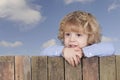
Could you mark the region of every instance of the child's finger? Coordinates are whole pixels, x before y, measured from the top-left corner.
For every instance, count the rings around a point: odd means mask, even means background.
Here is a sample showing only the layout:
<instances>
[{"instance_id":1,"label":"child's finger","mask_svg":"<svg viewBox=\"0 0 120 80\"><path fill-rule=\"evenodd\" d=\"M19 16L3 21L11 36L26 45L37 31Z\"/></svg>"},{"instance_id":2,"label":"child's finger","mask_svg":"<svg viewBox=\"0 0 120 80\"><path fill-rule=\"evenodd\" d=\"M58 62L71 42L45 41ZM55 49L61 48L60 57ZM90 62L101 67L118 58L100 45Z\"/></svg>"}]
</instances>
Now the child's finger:
<instances>
[{"instance_id":1,"label":"child's finger","mask_svg":"<svg viewBox=\"0 0 120 80\"><path fill-rule=\"evenodd\" d=\"M74 67L74 62L73 58L70 58L66 59L68 63Z\"/></svg>"},{"instance_id":2,"label":"child's finger","mask_svg":"<svg viewBox=\"0 0 120 80\"><path fill-rule=\"evenodd\" d=\"M73 57L71 60L71 63L74 68L75 66L75 61Z\"/></svg>"},{"instance_id":3,"label":"child's finger","mask_svg":"<svg viewBox=\"0 0 120 80\"><path fill-rule=\"evenodd\" d=\"M76 56L73 57L74 61L74 65L77 66L79 62L79 61Z\"/></svg>"},{"instance_id":4,"label":"child's finger","mask_svg":"<svg viewBox=\"0 0 120 80\"><path fill-rule=\"evenodd\" d=\"M77 54L75 55L81 59L83 55L84 54L80 53L82 54L76 53Z\"/></svg>"},{"instance_id":5,"label":"child's finger","mask_svg":"<svg viewBox=\"0 0 120 80\"><path fill-rule=\"evenodd\" d=\"M80 58L76 55L78 61L78 65L80 62L81 58Z\"/></svg>"},{"instance_id":6,"label":"child's finger","mask_svg":"<svg viewBox=\"0 0 120 80\"><path fill-rule=\"evenodd\" d=\"M72 58L70 58L70 63L68 63L74 67L75 66L74 59Z\"/></svg>"}]
</instances>

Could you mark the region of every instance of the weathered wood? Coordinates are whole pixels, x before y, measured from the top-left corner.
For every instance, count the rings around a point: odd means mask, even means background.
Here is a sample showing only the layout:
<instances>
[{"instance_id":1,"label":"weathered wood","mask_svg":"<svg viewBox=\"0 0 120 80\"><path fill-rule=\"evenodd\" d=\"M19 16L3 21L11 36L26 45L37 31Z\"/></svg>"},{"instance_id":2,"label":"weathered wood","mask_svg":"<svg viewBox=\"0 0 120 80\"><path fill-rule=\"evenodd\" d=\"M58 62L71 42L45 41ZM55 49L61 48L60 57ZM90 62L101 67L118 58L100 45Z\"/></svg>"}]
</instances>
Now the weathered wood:
<instances>
[{"instance_id":1,"label":"weathered wood","mask_svg":"<svg viewBox=\"0 0 120 80\"><path fill-rule=\"evenodd\" d=\"M32 80L47 80L47 65L48 67L47 62L47 56L33 56L32 59Z\"/></svg>"},{"instance_id":2,"label":"weathered wood","mask_svg":"<svg viewBox=\"0 0 120 80\"><path fill-rule=\"evenodd\" d=\"M0 59L0 80L14 80L14 57L10 56L1 56Z\"/></svg>"},{"instance_id":3,"label":"weathered wood","mask_svg":"<svg viewBox=\"0 0 120 80\"><path fill-rule=\"evenodd\" d=\"M30 57L28 56L15 56L15 80L31 80L31 70Z\"/></svg>"},{"instance_id":4,"label":"weathered wood","mask_svg":"<svg viewBox=\"0 0 120 80\"><path fill-rule=\"evenodd\" d=\"M91 58L83 58L83 80L99 80L99 74L98 67L99 69L98 62L98 57L93 57Z\"/></svg>"},{"instance_id":5,"label":"weathered wood","mask_svg":"<svg viewBox=\"0 0 120 80\"><path fill-rule=\"evenodd\" d=\"M48 57L48 80L64 80L64 61L62 57Z\"/></svg>"},{"instance_id":6,"label":"weathered wood","mask_svg":"<svg viewBox=\"0 0 120 80\"><path fill-rule=\"evenodd\" d=\"M76 67L74 67L67 63L69 62L65 61L65 80L82 80L82 76L81 63Z\"/></svg>"},{"instance_id":7,"label":"weathered wood","mask_svg":"<svg viewBox=\"0 0 120 80\"><path fill-rule=\"evenodd\" d=\"M117 80L120 80L120 56L116 56L116 70L117 76Z\"/></svg>"},{"instance_id":8,"label":"weathered wood","mask_svg":"<svg viewBox=\"0 0 120 80\"><path fill-rule=\"evenodd\" d=\"M115 56L111 56L107 57L101 57L100 60L100 80L116 80L116 74L115 61Z\"/></svg>"},{"instance_id":9,"label":"weathered wood","mask_svg":"<svg viewBox=\"0 0 120 80\"><path fill-rule=\"evenodd\" d=\"M14 62L14 56L0 56L0 62Z\"/></svg>"},{"instance_id":10,"label":"weathered wood","mask_svg":"<svg viewBox=\"0 0 120 80\"><path fill-rule=\"evenodd\" d=\"M66 62L63 57L56 57L38 56L31 56L33 57L25 56L0 56L0 80L120 80L120 56L116 55L118 56L99 57L101 58L96 57L88 58L83 58L81 62L78 67L73 67Z\"/></svg>"}]
</instances>

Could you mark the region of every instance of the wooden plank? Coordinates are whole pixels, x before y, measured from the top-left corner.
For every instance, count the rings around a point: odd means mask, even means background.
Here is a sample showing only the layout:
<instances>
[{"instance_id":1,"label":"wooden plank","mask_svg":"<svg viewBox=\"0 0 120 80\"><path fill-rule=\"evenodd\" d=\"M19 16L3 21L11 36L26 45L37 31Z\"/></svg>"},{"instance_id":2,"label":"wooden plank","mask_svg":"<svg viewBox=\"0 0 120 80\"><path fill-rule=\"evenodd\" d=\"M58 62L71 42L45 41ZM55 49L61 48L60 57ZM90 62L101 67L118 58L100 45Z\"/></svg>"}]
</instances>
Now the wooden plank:
<instances>
[{"instance_id":1,"label":"wooden plank","mask_svg":"<svg viewBox=\"0 0 120 80\"><path fill-rule=\"evenodd\" d=\"M64 80L64 61L62 57L48 57L48 80Z\"/></svg>"},{"instance_id":2,"label":"wooden plank","mask_svg":"<svg viewBox=\"0 0 120 80\"><path fill-rule=\"evenodd\" d=\"M82 80L82 76L81 63L79 65L75 67L73 67L69 64L67 63L69 62L65 61L65 80Z\"/></svg>"},{"instance_id":3,"label":"wooden plank","mask_svg":"<svg viewBox=\"0 0 120 80\"><path fill-rule=\"evenodd\" d=\"M14 57L8 56L0 56L0 80L14 80ZM9 60L10 60L10 61L9 62Z\"/></svg>"},{"instance_id":4,"label":"wooden plank","mask_svg":"<svg viewBox=\"0 0 120 80\"><path fill-rule=\"evenodd\" d=\"M33 56L32 59L32 80L47 80L47 56Z\"/></svg>"},{"instance_id":5,"label":"wooden plank","mask_svg":"<svg viewBox=\"0 0 120 80\"><path fill-rule=\"evenodd\" d=\"M117 80L120 80L120 56L117 55L116 58L116 68L117 76Z\"/></svg>"},{"instance_id":6,"label":"wooden plank","mask_svg":"<svg viewBox=\"0 0 120 80\"><path fill-rule=\"evenodd\" d=\"M0 62L14 62L14 56L0 56Z\"/></svg>"},{"instance_id":7,"label":"wooden plank","mask_svg":"<svg viewBox=\"0 0 120 80\"><path fill-rule=\"evenodd\" d=\"M107 57L101 57L100 60L100 80L116 80L116 75L115 62L115 56L111 56Z\"/></svg>"},{"instance_id":8,"label":"wooden plank","mask_svg":"<svg viewBox=\"0 0 120 80\"><path fill-rule=\"evenodd\" d=\"M83 80L99 80L99 75L98 66L99 68L98 63L98 57L93 57L91 58L83 58Z\"/></svg>"},{"instance_id":9,"label":"wooden plank","mask_svg":"<svg viewBox=\"0 0 120 80\"><path fill-rule=\"evenodd\" d=\"M15 56L15 80L31 80L31 70L30 57L28 56Z\"/></svg>"}]
</instances>

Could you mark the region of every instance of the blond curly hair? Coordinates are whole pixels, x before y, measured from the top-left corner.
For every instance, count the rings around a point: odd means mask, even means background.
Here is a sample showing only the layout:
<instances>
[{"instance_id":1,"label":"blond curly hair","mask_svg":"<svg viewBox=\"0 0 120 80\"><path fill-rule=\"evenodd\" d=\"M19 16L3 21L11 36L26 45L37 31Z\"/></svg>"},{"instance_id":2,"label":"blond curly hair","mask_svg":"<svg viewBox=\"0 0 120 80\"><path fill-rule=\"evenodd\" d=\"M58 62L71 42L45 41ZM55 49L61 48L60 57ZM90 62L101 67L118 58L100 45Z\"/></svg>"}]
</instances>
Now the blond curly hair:
<instances>
[{"instance_id":1,"label":"blond curly hair","mask_svg":"<svg viewBox=\"0 0 120 80\"><path fill-rule=\"evenodd\" d=\"M67 32L72 32L70 31L78 32L82 32L88 35L88 45L89 45L100 42L101 41L101 37L100 28L98 23L96 19L92 14L82 11L76 11L72 12L68 14L61 20L60 25L58 37L62 42L64 39L64 33Z\"/></svg>"}]
</instances>

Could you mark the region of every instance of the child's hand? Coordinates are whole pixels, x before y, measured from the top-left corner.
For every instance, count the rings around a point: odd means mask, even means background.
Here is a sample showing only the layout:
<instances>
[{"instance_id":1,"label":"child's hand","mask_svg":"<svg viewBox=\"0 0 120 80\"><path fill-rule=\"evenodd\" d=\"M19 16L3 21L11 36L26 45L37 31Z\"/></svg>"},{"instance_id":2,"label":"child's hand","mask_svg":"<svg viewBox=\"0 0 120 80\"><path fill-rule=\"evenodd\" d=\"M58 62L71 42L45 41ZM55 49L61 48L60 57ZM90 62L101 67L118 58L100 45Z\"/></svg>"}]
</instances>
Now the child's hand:
<instances>
[{"instance_id":1,"label":"child's hand","mask_svg":"<svg viewBox=\"0 0 120 80\"><path fill-rule=\"evenodd\" d=\"M77 66L80 62L80 60L82 56L82 50L81 49L76 47L77 48L71 48L65 47L63 50L63 58L64 56L65 60L67 60L67 62L73 66Z\"/></svg>"}]
</instances>

